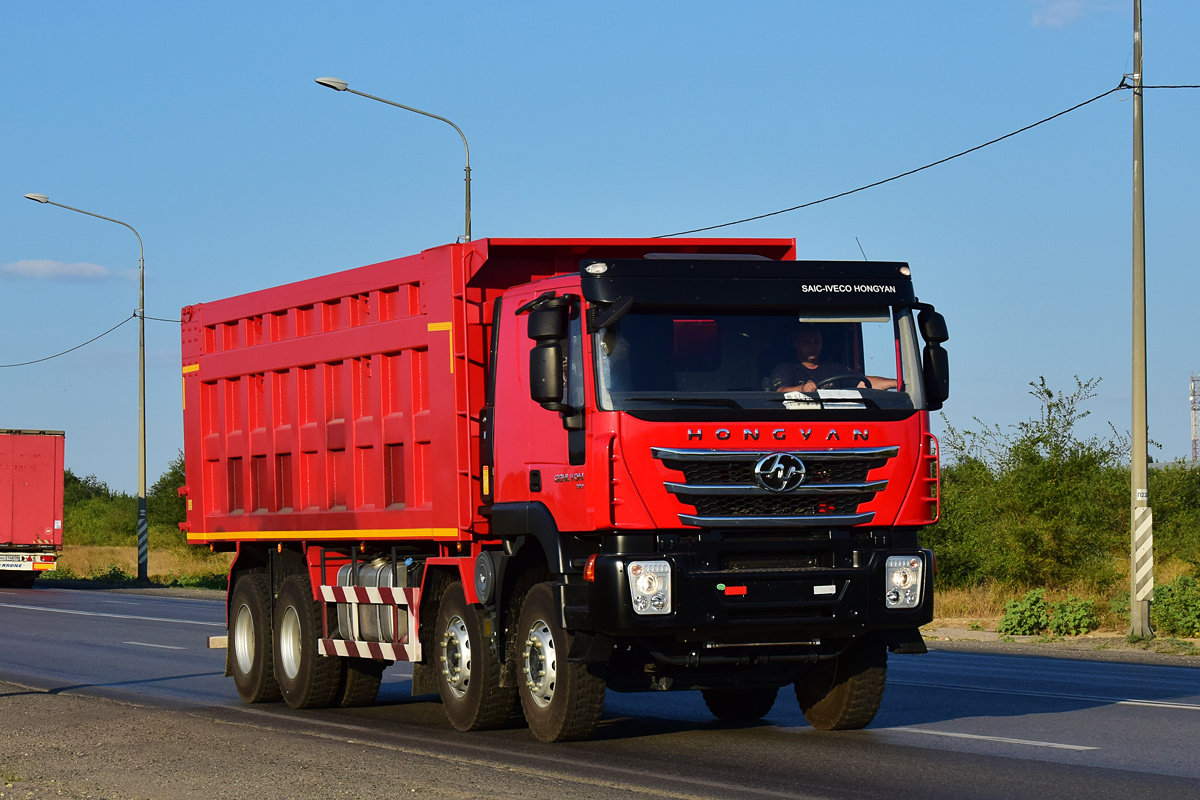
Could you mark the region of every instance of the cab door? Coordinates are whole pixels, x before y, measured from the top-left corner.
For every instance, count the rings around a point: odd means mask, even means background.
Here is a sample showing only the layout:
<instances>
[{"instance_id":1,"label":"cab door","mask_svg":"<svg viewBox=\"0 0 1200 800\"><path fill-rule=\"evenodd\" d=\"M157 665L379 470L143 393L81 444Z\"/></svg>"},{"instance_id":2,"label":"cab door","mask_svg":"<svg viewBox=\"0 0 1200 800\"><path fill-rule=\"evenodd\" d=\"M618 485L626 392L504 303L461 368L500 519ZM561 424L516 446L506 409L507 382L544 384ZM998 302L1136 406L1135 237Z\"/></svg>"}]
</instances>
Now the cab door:
<instances>
[{"instance_id":1,"label":"cab door","mask_svg":"<svg viewBox=\"0 0 1200 800\"><path fill-rule=\"evenodd\" d=\"M550 511L561 531L588 529L586 451L583 425L585 414L583 323L578 293L571 294L566 281L546 281L504 297L497 336L494 417L491 421L496 482L494 499L496 503L528 501L544 503ZM546 409L530 398L530 353L536 343L527 336L527 315L517 311L552 289L558 298L567 295L570 302L564 353L566 363L563 402L578 410L576 416ZM570 432L563 420L574 416Z\"/></svg>"}]
</instances>

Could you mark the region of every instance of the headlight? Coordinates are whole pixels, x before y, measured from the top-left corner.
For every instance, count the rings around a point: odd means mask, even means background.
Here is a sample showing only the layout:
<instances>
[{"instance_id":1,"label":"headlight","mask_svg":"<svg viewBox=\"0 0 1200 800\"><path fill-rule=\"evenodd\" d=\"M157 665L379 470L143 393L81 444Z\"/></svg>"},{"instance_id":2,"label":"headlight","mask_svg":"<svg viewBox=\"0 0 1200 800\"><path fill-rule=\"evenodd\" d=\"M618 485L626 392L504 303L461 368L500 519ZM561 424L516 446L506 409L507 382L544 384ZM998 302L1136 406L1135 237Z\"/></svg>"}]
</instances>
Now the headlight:
<instances>
[{"instance_id":1,"label":"headlight","mask_svg":"<svg viewBox=\"0 0 1200 800\"><path fill-rule=\"evenodd\" d=\"M921 599L922 575L924 564L923 558L919 556L889 556L885 565L885 602L888 609L903 609L914 608L920 605Z\"/></svg>"},{"instance_id":2,"label":"headlight","mask_svg":"<svg viewBox=\"0 0 1200 800\"><path fill-rule=\"evenodd\" d=\"M668 614L672 612L671 591L671 567L668 561L635 561L628 564L626 568L630 586L631 600L635 613L639 615L659 615Z\"/></svg>"}]
</instances>

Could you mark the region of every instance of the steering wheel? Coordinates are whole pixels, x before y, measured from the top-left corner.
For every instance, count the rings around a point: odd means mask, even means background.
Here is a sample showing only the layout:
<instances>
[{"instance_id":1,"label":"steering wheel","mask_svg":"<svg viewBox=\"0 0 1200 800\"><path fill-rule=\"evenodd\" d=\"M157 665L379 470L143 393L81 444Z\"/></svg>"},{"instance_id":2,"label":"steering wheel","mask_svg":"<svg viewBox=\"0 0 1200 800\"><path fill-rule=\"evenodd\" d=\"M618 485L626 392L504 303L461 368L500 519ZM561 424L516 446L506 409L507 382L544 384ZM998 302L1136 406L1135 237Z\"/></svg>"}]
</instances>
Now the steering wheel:
<instances>
[{"instance_id":1,"label":"steering wheel","mask_svg":"<svg viewBox=\"0 0 1200 800\"><path fill-rule=\"evenodd\" d=\"M854 380L853 388L857 388L858 383L865 383L865 388L872 388L869 378L864 373L845 373L824 379L816 384L817 388L835 388L831 386L826 386L836 382L846 380Z\"/></svg>"}]
</instances>

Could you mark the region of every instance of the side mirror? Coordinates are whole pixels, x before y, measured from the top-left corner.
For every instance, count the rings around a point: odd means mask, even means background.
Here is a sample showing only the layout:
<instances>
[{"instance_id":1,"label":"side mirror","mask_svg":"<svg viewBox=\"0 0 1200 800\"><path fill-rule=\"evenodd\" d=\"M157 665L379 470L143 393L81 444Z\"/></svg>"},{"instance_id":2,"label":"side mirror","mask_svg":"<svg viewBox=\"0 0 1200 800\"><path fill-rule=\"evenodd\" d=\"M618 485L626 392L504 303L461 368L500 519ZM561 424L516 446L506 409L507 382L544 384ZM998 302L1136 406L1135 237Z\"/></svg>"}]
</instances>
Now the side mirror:
<instances>
[{"instance_id":1,"label":"side mirror","mask_svg":"<svg viewBox=\"0 0 1200 800\"><path fill-rule=\"evenodd\" d=\"M561 340L567 336L567 313L569 308L564 304L541 308L528 312L527 334L529 338L540 343L544 342Z\"/></svg>"},{"instance_id":2,"label":"side mirror","mask_svg":"<svg viewBox=\"0 0 1200 800\"><path fill-rule=\"evenodd\" d=\"M946 323L943 316L930 308L920 310L918 317L918 326L926 342L939 344L943 343L949 339Z\"/></svg>"},{"instance_id":3,"label":"side mirror","mask_svg":"<svg viewBox=\"0 0 1200 800\"><path fill-rule=\"evenodd\" d=\"M924 389L926 397L926 408L931 411L940 409L945 401L949 396L950 383L948 359L948 355L938 342L931 342L924 347L923 356L923 369Z\"/></svg>"},{"instance_id":4,"label":"side mirror","mask_svg":"<svg viewBox=\"0 0 1200 800\"><path fill-rule=\"evenodd\" d=\"M562 347L558 341L548 341L537 344L530 352L530 394L534 401L545 406L549 404L561 404L563 398L564 376L562 361Z\"/></svg>"},{"instance_id":5,"label":"side mirror","mask_svg":"<svg viewBox=\"0 0 1200 800\"><path fill-rule=\"evenodd\" d=\"M566 384L564 353L569 332L568 327L570 309L566 299L545 298L542 304L533 306L528 313L527 336L537 343L531 350L529 356L530 398L547 410L573 415L577 410L563 402Z\"/></svg>"}]
</instances>

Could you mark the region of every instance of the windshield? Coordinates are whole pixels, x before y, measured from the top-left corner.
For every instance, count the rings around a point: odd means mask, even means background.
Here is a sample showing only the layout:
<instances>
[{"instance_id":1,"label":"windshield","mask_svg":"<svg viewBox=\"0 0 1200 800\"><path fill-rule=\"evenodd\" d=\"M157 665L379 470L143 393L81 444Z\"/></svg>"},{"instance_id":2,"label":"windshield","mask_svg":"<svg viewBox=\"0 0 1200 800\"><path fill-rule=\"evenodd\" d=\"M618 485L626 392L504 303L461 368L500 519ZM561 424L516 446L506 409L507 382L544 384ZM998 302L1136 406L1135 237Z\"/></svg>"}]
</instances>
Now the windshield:
<instances>
[{"instance_id":1,"label":"windshield","mask_svg":"<svg viewBox=\"0 0 1200 800\"><path fill-rule=\"evenodd\" d=\"M922 401L919 385L919 356L912 317L907 309L880 309L820 310L767 313L698 314L631 312L593 335L599 406L607 411L670 407L721 406L746 409L918 408Z\"/></svg>"}]
</instances>

